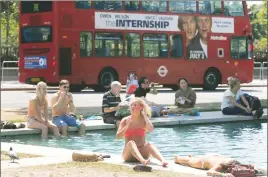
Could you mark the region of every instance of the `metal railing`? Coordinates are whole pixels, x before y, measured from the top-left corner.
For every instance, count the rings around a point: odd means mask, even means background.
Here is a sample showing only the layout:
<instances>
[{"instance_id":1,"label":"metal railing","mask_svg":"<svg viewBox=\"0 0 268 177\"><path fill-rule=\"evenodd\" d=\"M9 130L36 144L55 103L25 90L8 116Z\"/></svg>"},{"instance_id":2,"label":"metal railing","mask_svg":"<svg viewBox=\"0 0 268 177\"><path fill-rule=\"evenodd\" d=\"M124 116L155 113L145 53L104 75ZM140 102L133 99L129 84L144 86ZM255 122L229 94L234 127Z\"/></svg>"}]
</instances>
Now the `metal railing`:
<instances>
[{"instance_id":1,"label":"metal railing","mask_svg":"<svg viewBox=\"0 0 268 177\"><path fill-rule=\"evenodd\" d=\"M263 71L262 66L263 66L261 62L254 62L254 69L253 73L254 71L253 75L253 79L257 79L262 80L262 69ZM255 73L258 71L259 74ZM259 66L256 66L257 65Z\"/></svg>"},{"instance_id":2,"label":"metal railing","mask_svg":"<svg viewBox=\"0 0 268 177\"><path fill-rule=\"evenodd\" d=\"M16 67L5 67L5 64L12 63L18 63L18 61L3 61L2 63L2 67L1 68L2 72L1 75L2 73L1 78L1 85L4 81L4 71L7 70L17 70L20 68ZM18 73L17 71L17 75L18 77Z\"/></svg>"},{"instance_id":3,"label":"metal railing","mask_svg":"<svg viewBox=\"0 0 268 177\"><path fill-rule=\"evenodd\" d=\"M262 65L262 78L263 80L267 79L267 62L263 62ZM266 65L266 66L265 67L265 65Z\"/></svg>"}]
</instances>

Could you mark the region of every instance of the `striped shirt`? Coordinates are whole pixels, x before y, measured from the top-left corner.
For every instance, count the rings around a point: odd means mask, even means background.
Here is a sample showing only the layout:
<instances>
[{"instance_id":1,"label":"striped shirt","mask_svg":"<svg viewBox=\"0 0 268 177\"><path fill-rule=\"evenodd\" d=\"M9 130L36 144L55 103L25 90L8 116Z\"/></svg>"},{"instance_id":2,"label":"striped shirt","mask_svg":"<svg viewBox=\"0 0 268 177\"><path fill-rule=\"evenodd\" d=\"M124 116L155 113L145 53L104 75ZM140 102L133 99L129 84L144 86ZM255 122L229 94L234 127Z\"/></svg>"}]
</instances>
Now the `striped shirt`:
<instances>
[{"instance_id":1,"label":"striped shirt","mask_svg":"<svg viewBox=\"0 0 268 177\"><path fill-rule=\"evenodd\" d=\"M112 116L115 117L115 115L116 111L111 112L107 113L104 113L104 108L115 107L119 105L120 102L121 104L121 99L119 94L115 95L110 91L106 92L103 96L102 107L103 117L108 117Z\"/></svg>"}]
</instances>

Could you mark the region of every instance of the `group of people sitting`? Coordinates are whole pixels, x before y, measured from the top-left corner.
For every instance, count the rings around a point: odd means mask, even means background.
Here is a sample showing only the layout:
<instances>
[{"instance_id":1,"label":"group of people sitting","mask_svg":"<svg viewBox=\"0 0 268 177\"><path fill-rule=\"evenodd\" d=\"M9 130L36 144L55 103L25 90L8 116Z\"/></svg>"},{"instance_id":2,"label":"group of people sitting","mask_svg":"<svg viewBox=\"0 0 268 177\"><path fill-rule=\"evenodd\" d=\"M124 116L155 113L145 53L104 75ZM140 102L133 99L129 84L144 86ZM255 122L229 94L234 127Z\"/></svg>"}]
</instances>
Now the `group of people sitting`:
<instances>
[{"instance_id":1,"label":"group of people sitting","mask_svg":"<svg viewBox=\"0 0 268 177\"><path fill-rule=\"evenodd\" d=\"M102 107L103 113L103 121L106 123L118 124L116 136L117 139L124 138L125 140L125 144L122 156L125 161L129 162L138 161L147 166L150 162L150 156L152 156L161 162L162 166L166 167L168 164L159 151L152 143L146 142L146 132L152 132L154 127L150 119L152 115L152 107L155 103L147 102L146 97L147 93L157 94L155 87L150 88L148 79L145 77L141 77L138 82L139 86L134 92L135 97L131 99L129 105L130 111L130 115L123 118L116 117L116 111L120 109L121 97L120 99L121 84L117 81L112 82L111 86L111 90L104 94ZM68 130L68 126L75 126L79 127L79 134L83 135L85 132L85 123L76 118L75 113L75 106L73 102L73 97L69 90L70 84L66 79L59 82L59 89L56 93L52 95L51 101L52 115L52 121L50 121L48 113L47 86L45 82L38 82L36 89L36 96L29 101L27 126L30 128L41 129L43 138L47 137L48 132L48 128L51 128L55 136L67 136ZM174 162L176 163L196 168L209 170L208 175L221 175L230 177L234 176L228 172L228 167L234 165L241 165L240 163L231 159L218 155L205 155L207 156L195 157L191 156L185 157L181 157L175 156ZM252 111L249 104L242 94L239 90L240 87L237 79L232 78L229 81L230 88L224 93L224 103L222 109L223 113L230 113L252 115ZM186 79L180 79L178 83L180 87L175 96L175 104L179 107L172 110L168 112L186 112L190 109L193 108L196 102L196 95L193 89L189 87ZM246 106L246 109L235 101L236 95L240 96ZM237 111L239 106L240 112ZM261 112L257 110L256 112Z\"/></svg>"},{"instance_id":2,"label":"group of people sitting","mask_svg":"<svg viewBox=\"0 0 268 177\"><path fill-rule=\"evenodd\" d=\"M150 106L152 113L152 117L157 117L162 116L166 114L183 114L196 115L196 111L195 106L197 97L195 92L192 88L188 86L188 81L184 78L178 79L178 85L179 89L176 91L174 99L175 99L175 108L167 108L163 105L158 104L150 101L146 99L147 92L156 95L158 93L154 86L154 82L150 84L148 79L145 77L141 77L138 82L137 88L133 89L130 84L129 87L132 91L132 93L128 93L126 97L130 97L132 94L136 97L140 98L145 101L146 104ZM254 116L255 118L259 118L262 116L263 112L260 101L257 97L254 97L242 92L240 89L240 82L237 78L229 77L228 82L229 87L224 93L221 106L222 113L225 115L239 115ZM111 84L111 90L105 93L103 97L102 107L103 115L103 119L105 123L114 124L119 125L120 120L127 115L120 116L115 113L127 105L121 104L122 103L120 95L121 87L120 82L116 81Z\"/></svg>"},{"instance_id":3,"label":"group of people sitting","mask_svg":"<svg viewBox=\"0 0 268 177\"><path fill-rule=\"evenodd\" d=\"M76 118L75 111L75 107L72 94L69 91L70 84L66 79L59 82L59 91L52 95L51 101L52 121L49 119L48 110L47 89L47 85L43 82L38 82L36 89L36 96L29 101L28 112L28 117L27 124L29 128L40 129L42 130L42 137L46 139L48 132L48 128L51 128L55 136L67 136L68 132L68 126L77 126L79 129L79 134L81 135L85 134L85 123ZM151 111L151 116L160 116L168 114L178 114L193 113L196 102L196 93L192 88L188 86L188 81L184 78L179 79L178 82L179 89L175 92L175 108L167 109L164 105L160 105L149 101L146 98L147 92L155 95L158 94L153 82L150 84L149 80L145 77L141 77L138 81L138 86L132 92L134 98L139 98L145 102L145 104L149 106ZM229 88L224 93L221 108L223 115L237 115L239 114L259 118L263 115L263 110L257 97L252 100L252 96L247 95L240 90L240 83L237 78L229 77L228 82ZM104 123L119 125L121 120L125 117L131 114L131 110L129 110L128 114L123 116L116 114L119 110L124 108L131 109L129 106L129 102L126 104L121 104L122 102L120 95L121 89L121 83L117 81L111 82L111 90L105 93L103 96L102 106L103 118ZM129 97L130 93L126 96Z\"/></svg>"}]
</instances>

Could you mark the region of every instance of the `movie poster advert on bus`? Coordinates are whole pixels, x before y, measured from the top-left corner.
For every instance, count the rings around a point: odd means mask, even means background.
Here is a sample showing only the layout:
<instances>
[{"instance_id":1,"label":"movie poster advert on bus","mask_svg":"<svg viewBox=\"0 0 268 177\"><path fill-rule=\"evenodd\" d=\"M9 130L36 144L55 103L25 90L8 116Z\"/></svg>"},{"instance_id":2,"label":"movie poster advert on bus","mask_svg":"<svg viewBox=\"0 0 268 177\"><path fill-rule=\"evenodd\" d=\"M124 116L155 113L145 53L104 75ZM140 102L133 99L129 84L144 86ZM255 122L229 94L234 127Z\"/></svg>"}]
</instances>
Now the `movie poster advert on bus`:
<instances>
[{"instance_id":1,"label":"movie poster advert on bus","mask_svg":"<svg viewBox=\"0 0 268 177\"><path fill-rule=\"evenodd\" d=\"M47 68L47 56L25 56L24 59L24 65L25 69L34 69L39 68L39 69L43 68L43 69Z\"/></svg>"},{"instance_id":2,"label":"movie poster advert on bus","mask_svg":"<svg viewBox=\"0 0 268 177\"><path fill-rule=\"evenodd\" d=\"M213 17L207 16L181 15L183 16L175 15L168 15L146 14L119 13L106 12L95 12L95 29L106 29L127 30L131 30L164 31L168 31L173 32L184 31L186 35L187 57L190 59L206 59L208 56L207 48L208 34L211 33L211 40L227 40L227 38L220 35L215 35L212 33L234 33L234 19L232 18Z\"/></svg>"}]
</instances>

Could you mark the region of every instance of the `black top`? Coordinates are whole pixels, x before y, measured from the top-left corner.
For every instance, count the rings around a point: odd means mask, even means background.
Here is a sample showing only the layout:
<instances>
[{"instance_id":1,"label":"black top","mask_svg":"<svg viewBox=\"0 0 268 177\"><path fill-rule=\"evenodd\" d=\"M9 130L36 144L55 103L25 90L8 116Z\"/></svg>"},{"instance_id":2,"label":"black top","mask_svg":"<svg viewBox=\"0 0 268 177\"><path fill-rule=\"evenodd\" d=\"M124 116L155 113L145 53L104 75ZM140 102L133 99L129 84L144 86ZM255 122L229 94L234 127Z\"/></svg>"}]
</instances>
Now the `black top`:
<instances>
[{"instance_id":1,"label":"black top","mask_svg":"<svg viewBox=\"0 0 268 177\"><path fill-rule=\"evenodd\" d=\"M110 91L109 91L105 93L103 97L102 106L103 117L115 116L116 111L111 112L107 113L104 113L104 108L114 107L118 106L121 101L120 95L119 94L117 95L112 95L114 94Z\"/></svg>"},{"instance_id":2,"label":"black top","mask_svg":"<svg viewBox=\"0 0 268 177\"><path fill-rule=\"evenodd\" d=\"M146 97L147 93L149 93L151 89L149 88L143 89L145 88L139 87L138 87L134 93L135 95L135 97Z\"/></svg>"}]
</instances>

